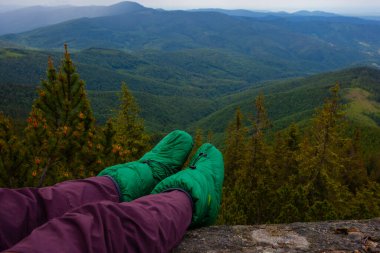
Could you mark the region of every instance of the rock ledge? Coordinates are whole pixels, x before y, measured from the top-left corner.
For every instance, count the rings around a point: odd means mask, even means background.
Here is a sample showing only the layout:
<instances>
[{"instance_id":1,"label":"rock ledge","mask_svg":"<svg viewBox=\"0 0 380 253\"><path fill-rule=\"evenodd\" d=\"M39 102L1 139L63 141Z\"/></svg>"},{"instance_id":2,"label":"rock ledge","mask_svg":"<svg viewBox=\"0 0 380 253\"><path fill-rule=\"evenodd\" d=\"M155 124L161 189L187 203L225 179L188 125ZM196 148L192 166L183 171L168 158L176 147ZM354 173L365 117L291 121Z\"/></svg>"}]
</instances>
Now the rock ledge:
<instances>
[{"instance_id":1,"label":"rock ledge","mask_svg":"<svg viewBox=\"0 0 380 253\"><path fill-rule=\"evenodd\" d=\"M212 253L216 253L243 252L247 253L254 252L276 253L285 252L320 252L332 253L361 252L380 252L380 218L375 219L358 221L336 221L305 223L299 223L275 225L233 226L213 226L189 231L180 245L174 252L177 253L197 253L201 252Z\"/></svg>"}]
</instances>

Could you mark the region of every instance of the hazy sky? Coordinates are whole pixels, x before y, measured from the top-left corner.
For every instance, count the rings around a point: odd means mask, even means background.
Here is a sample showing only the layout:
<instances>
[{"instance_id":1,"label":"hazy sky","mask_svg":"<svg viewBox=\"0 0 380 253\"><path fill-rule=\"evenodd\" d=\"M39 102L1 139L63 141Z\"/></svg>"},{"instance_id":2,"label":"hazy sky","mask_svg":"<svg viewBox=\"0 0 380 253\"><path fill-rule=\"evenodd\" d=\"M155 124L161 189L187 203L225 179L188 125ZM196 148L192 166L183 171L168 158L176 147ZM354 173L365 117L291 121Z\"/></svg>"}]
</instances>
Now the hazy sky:
<instances>
[{"instance_id":1,"label":"hazy sky","mask_svg":"<svg viewBox=\"0 0 380 253\"><path fill-rule=\"evenodd\" d=\"M211 7L231 9L243 8L253 10L290 11L305 10L319 10L339 13L360 14L380 14L380 0L191 0L187 1L175 0L135 0L146 7L170 9L181 9L202 8ZM122 1L120 0L10 0L0 0L0 5L68 5L108 5Z\"/></svg>"}]
</instances>

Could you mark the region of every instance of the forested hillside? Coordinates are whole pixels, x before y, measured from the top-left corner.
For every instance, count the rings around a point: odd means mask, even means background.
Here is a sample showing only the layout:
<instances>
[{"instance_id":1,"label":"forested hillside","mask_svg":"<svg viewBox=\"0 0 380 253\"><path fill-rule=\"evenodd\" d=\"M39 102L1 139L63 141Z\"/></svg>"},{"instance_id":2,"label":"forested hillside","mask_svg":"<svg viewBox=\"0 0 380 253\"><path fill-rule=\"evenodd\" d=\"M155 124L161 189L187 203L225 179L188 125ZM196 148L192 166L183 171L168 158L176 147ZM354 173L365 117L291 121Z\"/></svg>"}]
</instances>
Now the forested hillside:
<instances>
[{"instance_id":1,"label":"forested hillside","mask_svg":"<svg viewBox=\"0 0 380 253\"><path fill-rule=\"evenodd\" d=\"M272 123L269 118L263 93L249 99L252 108L243 115L238 105L225 132L225 145L223 149L226 166L226 180L224 186L224 201L219 219L219 223L238 224L253 224L257 223L369 218L380 215L379 201L380 165L377 135L372 134L373 143L367 142L370 151L363 149L362 132L368 127L378 128L379 111L377 78L380 71L367 68L360 68L323 75L329 79L321 80L321 75L277 84L278 93L283 95L292 90L297 98L309 96L325 98L323 104L316 109L311 120L300 127L293 123L282 131L276 132L273 139L269 138ZM106 166L136 159L149 148L149 135L145 132L143 121L138 115L139 109L126 85L122 85L118 110L105 124L96 126L95 121L85 88L85 84L80 78L65 46L65 53L58 72L49 58L46 78L42 82L31 108L24 128L21 132L22 125L15 126L9 118L0 113L0 187L19 187L29 185L41 186L73 178L93 176ZM314 80L310 92L319 88L321 92L297 94L302 91L303 82ZM345 73L342 85L321 85L332 78L336 78ZM194 150L204 141L202 130L197 130ZM345 98L348 103L347 108L341 101L341 87L346 87ZM364 123L352 125L355 119L366 119ZM208 131L207 141L213 141L213 131ZM306 106L301 99L294 99L296 105ZM243 102L242 95L236 94L238 101ZM285 109L292 104L281 103ZM367 84L360 87L360 80ZM222 99L232 99L223 95ZM248 122L245 117L252 118ZM353 76L347 79L349 73Z\"/></svg>"},{"instance_id":2,"label":"forested hillside","mask_svg":"<svg viewBox=\"0 0 380 253\"><path fill-rule=\"evenodd\" d=\"M170 11L150 9L133 3L122 3L108 8L73 9L71 15L89 15L89 18L70 19L67 12L71 9L60 10L67 21L18 34L0 35L0 187L42 186L69 179L93 176L106 166L137 159L165 134L175 129L182 129L194 134L194 150L204 142L211 142L223 151L226 168L224 199L219 223L243 224L341 219L356 219L380 216L380 22L340 16L326 13L262 14L239 10L233 11L214 10Z\"/></svg>"},{"instance_id":3,"label":"forested hillside","mask_svg":"<svg viewBox=\"0 0 380 253\"><path fill-rule=\"evenodd\" d=\"M293 78L277 81L259 81L271 75L281 75L282 71L275 73L274 69L256 73L257 67L247 59L222 54L214 50L194 51L165 53L154 51L141 52L137 54L124 53L116 50L90 49L74 53L73 58L79 62L78 69L86 82L86 86L98 123L104 123L117 105L116 93L119 91L122 80L126 82L136 98L142 110L142 114L150 131L167 131L177 128L187 129L193 131L198 127L205 130L212 130L221 144L221 135L237 107L241 108L243 112L250 112L253 98L261 92L265 94L269 116L273 123L274 129L282 129L293 122L304 122L313 115L315 108L322 104L329 88L336 83L340 83L345 103L351 104L348 116L358 123L367 122L366 126L376 129L378 120L377 104L369 111L360 110L361 103L378 103L380 95L380 70L375 68L361 67L310 76L302 78ZM2 89L1 107L8 115L25 118L27 114L40 78L44 75L48 52L14 49L1 49L0 54L0 77ZM368 92L368 96L355 96L358 90ZM54 59L58 61L59 53L51 53Z\"/></svg>"}]
</instances>

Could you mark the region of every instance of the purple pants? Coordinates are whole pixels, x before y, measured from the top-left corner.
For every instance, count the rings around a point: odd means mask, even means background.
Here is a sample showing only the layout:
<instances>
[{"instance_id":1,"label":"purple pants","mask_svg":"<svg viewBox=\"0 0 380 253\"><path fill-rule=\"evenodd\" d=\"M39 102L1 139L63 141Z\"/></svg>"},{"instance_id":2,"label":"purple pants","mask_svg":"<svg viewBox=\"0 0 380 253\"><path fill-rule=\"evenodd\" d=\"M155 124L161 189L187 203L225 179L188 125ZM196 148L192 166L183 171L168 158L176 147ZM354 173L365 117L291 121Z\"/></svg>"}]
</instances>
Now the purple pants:
<instances>
[{"instance_id":1,"label":"purple pants","mask_svg":"<svg viewBox=\"0 0 380 253\"><path fill-rule=\"evenodd\" d=\"M69 181L46 188L0 189L0 251L9 252L53 252L87 253L98 252L168 252L180 243L191 221L192 215L192 204L190 198L183 192L177 190L159 194L146 196L131 202L119 203L119 196L117 188L112 180L107 177L95 177L89 179Z\"/></svg>"}]
</instances>

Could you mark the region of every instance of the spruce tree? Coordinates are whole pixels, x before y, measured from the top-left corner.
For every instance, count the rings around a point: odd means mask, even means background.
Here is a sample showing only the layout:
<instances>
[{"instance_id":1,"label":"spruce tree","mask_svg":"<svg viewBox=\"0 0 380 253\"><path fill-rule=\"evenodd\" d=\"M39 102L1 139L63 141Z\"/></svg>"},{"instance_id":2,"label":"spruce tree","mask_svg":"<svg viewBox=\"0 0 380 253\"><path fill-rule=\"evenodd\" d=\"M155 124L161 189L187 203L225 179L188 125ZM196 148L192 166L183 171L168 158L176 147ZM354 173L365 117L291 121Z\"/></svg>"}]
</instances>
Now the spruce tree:
<instances>
[{"instance_id":1,"label":"spruce tree","mask_svg":"<svg viewBox=\"0 0 380 253\"><path fill-rule=\"evenodd\" d=\"M293 222L301 219L304 212L304 208L307 203L304 198L300 198L300 190L296 180L299 168L298 166L297 157L299 153L300 136L298 127L293 123L289 128L282 132L277 133L275 139L271 161L271 176L273 184L272 192L273 191L275 195L270 201L270 210L272 214L270 218L270 222Z\"/></svg>"},{"instance_id":2,"label":"spruce tree","mask_svg":"<svg viewBox=\"0 0 380 253\"><path fill-rule=\"evenodd\" d=\"M275 139L273 151L273 155L271 165L273 178L276 182L276 187L282 186L284 182L289 182L298 172L298 167L297 156L299 152L300 138L300 134L297 125L292 124L289 128L282 132L277 132Z\"/></svg>"},{"instance_id":3,"label":"spruce tree","mask_svg":"<svg viewBox=\"0 0 380 253\"><path fill-rule=\"evenodd\" d=\"M46 182L50 184L64 179L83 177L95 174L91 169L96 162L96 156L93 149L94 133L94 119L85 90L85 85L84 81L80 79L73 64L66 44L65 46L65 53L58 72L56 70L50 57L48 62L47 79L42 81L41 86L38 91L39 96L33 103L26 130L27 143L32 147L31 152L31 157L29 161L31 174L37 174L39 187Z\"/></svg>"},{"instance_id":4,"label":"spruce tree","mask_svg":"<svg viewBox=\"0 0 380 253\"><path fill-rule=\"evenodd\" d=\"M99 168L97 171L109 166L125 162L125 151L120 148L120 144L116 143L115 138L116 131L114 125L113 120L109 119L104 126L97 130L96 135L96 142L95 140L97 159L97 164Z\"/></svg>"},{"instance_id":5,"label":"spruce tree","mask_svg":"<svg viewBox=\"0 0 380 253\"><path fill-rule=\"evenodd\" d=\"M317 113L313 120L312 126L309 133L300 144L300 154L298 158L300 167L299 174L299 183L304 186L305 192L309 201L310 209L308 215L308 220L317 220L344 216L346 202L351 196L346 185L342 183L342 175L344 171L345 158L344 149L347 139L344 135L346 126L343 109L339 99L339 85L335 85L331 90L331 97L326 100L323 106ZM321 213L320 209L324 212L322 216L317 216Z\"/></svg>"},{"instance_id":6,"label":"spruce tree","mask_svg":"<svg viewBox=\"0 0 380 253\"><path fill-rule=\"evenodd\" d=\"M16 188L25 186L28 180L27 167L25 161L27 158L27 154L26 149L24 143L20 139L14 132L14 128L12 123L10 119L6 117L3 113L0 113L0 187L11 188Z\"/></svg>"},{"instance_id":7,"label":"spruce tree","mask_svg":"<svg viewBox=\"0 0 380 253\"><path fill-rule=\"evenodd\" d=\"M265 131L270 127L270 123L266 111L264 103L264 97L262 93L256 98L255 105L255 111L254 120L252 125L251 136L250 140L246 143L246 152L242 153L242 157L241 161L245 164L235 173L236 180L232 190L231 188L232 199L237 201L236 205L234 204L239 212L240 221L250 224L265 222L270 216L268 211L270 204L271 195L274 191L271 191L270 158L270 149L265 140ZM237 116L236 125L239 125L239 116Z\"/></svg>"},{"instance_id":8,"label":"spruce tree","mask_svg":"<svg viewBox=\"0 0 380 253\"><path fill-rule=\"evenodd\" d=\"M268 172L269 166L269 147L266 143L265 138L265 133L267 129L271 126L266 110L264 102L264 96L261 92L256 98L255 103L255 112L253 123L253 131L250 145L249 146L250 157L249 160L249 172L253 178L258 179L262 175Z\"/></svg>"},{"instance_id":9,"label":"spruce tree","mask_svg":"<svg viewBox=\"0 0 380 253\"><path fill-rule=\"evenodd\" d=\"M249 206L247 210L248 222L251 223L261 223L266 222L270 214L268 209L270 205L270 199L272 183L270 164L270 148L267 144L265 138L265 132L271 125L265 107L264 95L262 93L257 96L255 103L255 112L253 124L253 131L251 141L249 145L249 159L248 170L244 177L248 181L247 190L248 188L250 193L247 202L256 204Z\"/></svg>"},{"instance_id":10,"label":"spruce tree","mask_svg":"<svg viewBox=\"0 0 380 253\"><path fill-rule=\"evenodd\" d=\"M223 224L244 224L248 221L246 215L241 208L242 203L240 202L241 186L237 184L239 177L243 176L245 170L247 166L247 147L248 130L243 123L243 115L239 107L236 111L234 120L229 125L226 131L226 143L224 151L225 173L225 179L223 187L223 199L218 223Z\"/></svg>"},{"instance_id":11,"label":"spruce tree","mask_svg":"<svg viewBox=\"0 0 380 253\"><path fill-rule=\"evenodd\" d=\"M145 131L144 126L143 119L139 115L139 109L137 104L132 94L128 89L126 84L122 83L121 89L120 102L120 107L116 117L114 120L115 134L115 139L114 150L117 150L124 160L125 161L130 161L135 160L141 157L148 149L148 145L149 137Z\"/></svg>"},{"instance_id":12,"label":"spruce tree","mask_svg":"<svg viewBox=\"0 0 380 253\"><path fill-rule=\"evenodd\" d=\"M352 138L347 138L349 139L345 142L344 150L344 165L343 163L344 168L342 172L342 183L348 186L349 191L355 194L368 184L369 178L365 164L363 155L361 151L360 138L360 131L356 128Z\"/></svg>"},{"instance_id":13,"label":"spruce tree","mask_svg":"<svg viewBox=\"0 0 380 253\"><path fill-rule=\"evenodd\" d=\"M247 141L248 135L248 129L244 126L243 121L243 115L239 107L235 114L235 118L230 124L227 129L226 134L226 143L224 151L225 173L225 180L224 185L231 187L235 183L238 176L240 176L241 170L244 170L248 164L247 163L247 151L248 145Z\"/></svg>"}]
</instances>

